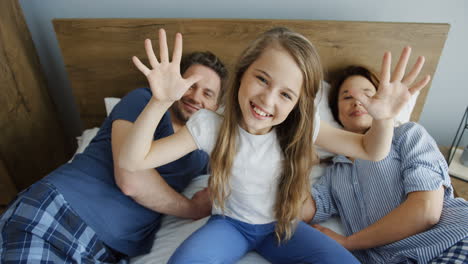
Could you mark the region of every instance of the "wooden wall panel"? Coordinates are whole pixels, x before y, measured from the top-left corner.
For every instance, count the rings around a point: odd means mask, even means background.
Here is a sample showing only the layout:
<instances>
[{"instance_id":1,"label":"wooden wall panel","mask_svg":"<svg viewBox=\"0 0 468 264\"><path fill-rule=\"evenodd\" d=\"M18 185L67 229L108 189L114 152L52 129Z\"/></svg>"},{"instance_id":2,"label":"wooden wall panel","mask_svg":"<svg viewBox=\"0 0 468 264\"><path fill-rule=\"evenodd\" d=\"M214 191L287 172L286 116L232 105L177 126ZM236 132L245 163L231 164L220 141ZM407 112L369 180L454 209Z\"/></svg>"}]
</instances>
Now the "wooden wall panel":
<instances>
[{"instance_id":1,"label":"wooden wall panel","mask_svg":"<svg viewBox=\"0 0 468 264\"><path fill-rule=\"evenodd\" d=\"M16 188L9 174L3 161L0 158L0 208L7 205L14 197L17 192Z\"/></svg>"},{"instance_id":2,"label":"wooden wall panel","mask_svg":"<svg viewBox=\"0 0 468 264\"><path fill-rule=\"evenodd\" d=\"M394 54L394 62L404 46L411 45L414 49L411 63L415 62L417 55L426 55L426 65L422 74L434 74L449 30L449 24L393 23L369 22L286 20L206 19L58 19L53 21L71 83L73 91L80 109L81 117L87 127L99 125L105 116L103 97L110 96L122 96L130 90L146 85L145 77L136 70L131 61L131 56L135 55L146 59L143 43L145 38L153 38L153 46L157 47L157 30L162 27L167 30L169 43L171 48L175 32L181 32L184 36L184 53L199 50L210 50L222 58L229 66L233 65L237 57L247 44L261 32L275 26L286 26L303 34L311 40L319 50L326 72L330 72L349 64L363 64L378 71L384 51L389 50ZM418 120L430 87L426 87L419 97L418 103L413 113L412 120Z\"/></svg>"},{"instance_id":3,"label":"wooden wall panel","mask_svg":"<svg viewBox=\"0 0 468 264\"><path fill-rule=\"evenodd\" d=\"M0 1L0 89L1 93L0 100L0 156L4 163L4 170L0 172L9 174L18 191L25 188L45 175L68 159L72 153L72 144L66 141L64 132L59 122L53 105L48 93L45 80L41 72L38 58L18 1ZM0 179L4 179L6 176L1 175Z\"/></svg>"}]
</instances>

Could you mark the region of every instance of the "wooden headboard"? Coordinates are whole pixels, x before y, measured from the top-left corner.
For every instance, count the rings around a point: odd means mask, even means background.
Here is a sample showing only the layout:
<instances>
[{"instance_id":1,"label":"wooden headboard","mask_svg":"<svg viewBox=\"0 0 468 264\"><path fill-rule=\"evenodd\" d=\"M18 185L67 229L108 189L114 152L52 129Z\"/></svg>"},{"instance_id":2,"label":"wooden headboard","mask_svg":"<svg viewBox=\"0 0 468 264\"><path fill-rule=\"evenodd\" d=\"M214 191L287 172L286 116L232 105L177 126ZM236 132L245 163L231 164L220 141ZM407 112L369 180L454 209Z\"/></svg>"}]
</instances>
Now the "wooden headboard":
<instances>
[{"instance_id":1,"label":"wooden headboard","mask_svg":"<svg viewBox=\"0 0 468 264\"><path fill-rule=\"evenodd\" d=\"M260 33L275 26L284 26L301 33L310 39L319 51L326 73L351 64L359 64L367 66L378 72L384 51L392 51L394 63L405 45L410 45L414 48L410 63L414 63L418 55L423 55L427 58L422 74L434 75L449 29L449 24L397 23L330 21L286 20L207 19L57 19L53 21L73 90L85 127L99 126L105 117L104 97L122 97L129 91L138 87L146 86L146 79L133 65L130 58L135 55L146 59L143 42L146 37L157 41L157 30L162 27L168 32L169 47L173 46L173 38L176 32L181 32L184 37L184 53L208 50L216 54L232 69L237 57L250 41ZM421 93L411 119L417 121L422 111L425 100L430 87L426 87Z\"/></svg>"},{"instance_id":2,"label":"wooden headboard","mask_svg":"<svg viewBox=\"0 0 468 264\"><path fill-rule=\"evenodd\" d=\"M39 59L21 9L19 1L0 1L0 118L0 212L13 199L17 192L24 189L47 174L54 169L68 160L74 152L74 146L72 139L68 139L58 117L57 111L48 93L47 84L42 72Z\"/></svg>"}]
</instances>

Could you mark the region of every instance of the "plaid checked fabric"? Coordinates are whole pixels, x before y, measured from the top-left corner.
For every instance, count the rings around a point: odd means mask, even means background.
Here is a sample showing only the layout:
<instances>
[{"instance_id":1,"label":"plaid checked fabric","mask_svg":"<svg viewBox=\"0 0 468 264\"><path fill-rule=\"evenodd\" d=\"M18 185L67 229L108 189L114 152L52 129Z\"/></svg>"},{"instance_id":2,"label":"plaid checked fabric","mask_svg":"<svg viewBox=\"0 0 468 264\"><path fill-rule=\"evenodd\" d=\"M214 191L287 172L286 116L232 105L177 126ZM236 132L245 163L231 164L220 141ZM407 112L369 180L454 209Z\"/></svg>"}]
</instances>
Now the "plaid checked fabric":
<instances>
[{"instance_id":1,"label":"plaid checked fabric","mask_svg":"<svg viewBox=\"0 0 468 264\"><path fill-rule=\"evenodd\" d=\"M118 262L117 254L99 240L94 231L81 220L72 209L61 194L49 183L40 181L21 193L0 218L0 257L1 263L113 263Z\"/></svg>"},{"instance_id":2,"label":"plaid checked fabric","mask_svg":"<svg viewBox=\"0 0 468 264\"><path fill-rule=\"evenodd\" d=\"M468 237L460 241L445 251L440 255L434 259L429 262L431 264L441 263L460 264L464 264L468 263Z\"/></svg>"}]
</instances>

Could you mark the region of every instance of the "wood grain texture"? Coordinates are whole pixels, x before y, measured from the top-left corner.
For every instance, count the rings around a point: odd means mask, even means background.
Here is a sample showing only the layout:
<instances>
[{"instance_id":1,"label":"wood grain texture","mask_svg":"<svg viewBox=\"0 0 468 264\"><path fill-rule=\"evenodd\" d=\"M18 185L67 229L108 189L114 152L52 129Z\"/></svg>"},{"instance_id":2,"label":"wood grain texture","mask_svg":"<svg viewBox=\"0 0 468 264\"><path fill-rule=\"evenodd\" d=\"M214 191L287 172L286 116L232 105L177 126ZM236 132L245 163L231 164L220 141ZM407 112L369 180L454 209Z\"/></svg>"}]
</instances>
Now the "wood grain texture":
<instances>
[{"instance_id":1,"label":"wood grain texture","mask_svg":"<svg viewBox=\"0 0 468 264\"><path fill-rule=\"evenodd\" d=\"M49 97L45 81L41 71L38 58L29 32L24 20L18 1L0 1L0 89L3 93L0 97L0 157L5 167L0 173L7 173L0 177L2 180L1 184L9 184L2 181L9 176L18 191L27 187L67 160L71 154L71 145L66 142L64 133L58 121L54 107Z\"/></svg>"},{"instance_id":2,"label":"wood grain texture","mask_svg":"<svg viewBox=\"0 0 468 264\"><path fill-rule=\"evenodd\" d=\"M6 168L5 164L2 159L0 161L0 208L7 205L14 197L16 195L17 191L15 186Z\"/></svg>"},{"instance_id":3,"label":"wood grain texture","mask_svg":"<svg viewBox=\"0 0 468 264\"><path fill-rule=\"evenodd\" d=\"M414 63L418 55L425 55L427 63L422 73L434 75L449 29L449 24L393 23L371 22L321 21L294 20L197 19L57 19L53 21L73 90L80 109L81 117L87 127L99 125L105 116L103 98L107 96L121 97L129 91L138 87L146 86L145 78L136 70L131 61L131 56L136 55L140 58L146 57L143 45L144 38L151 38L156 48L158 28L165 28L168 33L169 47L173 46L173 39L176 32L181 32L184 37L184 53L199 50L209 50L217 54L232 69L237 57L250 41L260 33L275 26L285 26L301 33L310 39L318 49L326 72L331 72L350 64L362 64L379 72L383 53L388 50L394 54L394 62L404 46L411 45L414 51L410 63ZM412 120L418 120L430 87L426 87L421 94L412 116Z\"/></svg>"}]
</instances>

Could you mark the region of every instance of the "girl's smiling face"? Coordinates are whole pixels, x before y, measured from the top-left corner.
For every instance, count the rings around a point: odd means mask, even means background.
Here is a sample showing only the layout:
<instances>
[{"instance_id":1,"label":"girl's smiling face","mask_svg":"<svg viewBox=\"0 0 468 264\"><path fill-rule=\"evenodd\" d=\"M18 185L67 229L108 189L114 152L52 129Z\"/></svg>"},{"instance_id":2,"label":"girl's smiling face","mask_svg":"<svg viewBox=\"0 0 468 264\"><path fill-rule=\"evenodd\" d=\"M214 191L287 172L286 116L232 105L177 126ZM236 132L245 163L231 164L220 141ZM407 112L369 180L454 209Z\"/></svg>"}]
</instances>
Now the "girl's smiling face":
<instances>
[{"instance_id":1,"label":"girl's smiling face","mask_svg":"<svg viewBox=\"0 0 468 264\"><path fill-rule=\"evenodd\" d=\"M274 126L283 122L295 106L301 93L303 80L302 73L292 56L285 50L277 45L273 45L266 48L258 58L246 70L241 79L238 94L238 99L242 115L240 126L249 133L258 135L268 133Z\"/></svg>"},{"instance_id":2,"label":"girl's smiling face","mask_svg":"<svg viewBox=\"0 0 468 264\"><path fill-rule=\"evenodd\" d=\"M363 93L369 97L371 97L376 93L376 89L372 83L363 76L355 75L347 78L343 83L340 88L338 96L338 105L339 119L346 130L361 134L366 132L370 127L372 123L372 117L367 112L360 102L351 96L349 92L352 89L360 89Z\"/></svg>"}]
</instances>

